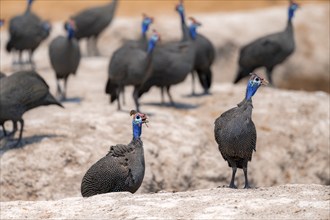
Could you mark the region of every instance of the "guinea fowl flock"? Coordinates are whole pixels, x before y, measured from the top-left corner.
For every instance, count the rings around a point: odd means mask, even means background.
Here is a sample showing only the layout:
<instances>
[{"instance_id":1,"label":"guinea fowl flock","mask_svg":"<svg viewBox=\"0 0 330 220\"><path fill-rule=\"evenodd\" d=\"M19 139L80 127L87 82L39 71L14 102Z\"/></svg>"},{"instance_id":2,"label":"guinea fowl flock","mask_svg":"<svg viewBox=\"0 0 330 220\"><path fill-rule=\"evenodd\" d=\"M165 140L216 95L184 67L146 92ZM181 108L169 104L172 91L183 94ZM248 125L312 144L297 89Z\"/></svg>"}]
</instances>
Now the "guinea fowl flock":
<instances>
[{"instance_id":1,"label":"guinea fowl flock","mask_svg":"<svg viewBox=\"0 0 330 220\"><path fill-rule=\"evenodd\" d=\"M161 36L154 28L149 38L147 34L155 19L143 13L141 36L139 39L126 41L111 56L108 68L108 78L105 84L105 93L110 96L110 103L117 101L117 109L121 111L120 96L124 95L125 87L130 86L135 87L132 94L136 110L131 110L133 133L133 138L128 145L119 144L111 147L108 153L93 165L89 169L83 177L81 185L81 194L85 197L111 192L127 191L133 193L137 191L142 183L145 171L143 144L141 139L142 125L147 124L147 116L139 112L140 108L139 98L153 87L161 88L161 103L165 102L164 91L165 89L171 105L176 106L170 91L172 86L182 83L188 75L192 74L192 95L195 95L195 76L197 76L205 94L209 94L213 79L212 66L217 52L210 40L197 31L202 24L193 17L189 17L190 25L187 24L183 0L180 0L175 9L180 17L181 30L182 38L174 42L160 43ZM57 83L57 99L50 94L48 85L45 81L34 69L33 54L43 40L49 36L51 29L49 22L42 20L31 11L33 0L28 0L26 9L24 13L13 18L9 22L9 39L6 46L7 52L18 52L18 60L13 63L23 65L22 56L23 51L29 51L29 62L32 70L19 71L8 76L0 71L0 122L3 132L2 138L10 138L14 136L20 123L19 137L14 146L21 144L24 125L23 114L36 107L54 104L63 107L60 101L66 100L67 83L69 76L76 73L81 60L81 54L79 44L80 39L87 39L87 55L100 55L97 46L97 39L113 19L119 0L113 0L105 5L85 10L69 18L64 25L66 36L58 36L49 43L49 55L51 66L55 72ZM257 134L255 126L252 120L252 98L260 86L269 82L252 72L259 67L265 67L270 84L272 84L272 72L275 66L281 63L294 52L295 46L292 19L298 7L296 3L290 0L287 26L284 31L260 38L241 48L238 62L239 68L234 84L250 75L247 85L245 97L237 106L223 113L214 122L214 135L220 152L223 158L232 169L232 176L229 187L238 188L234 183L237 168L243 169L245 177L245 188L250 188L247 172L248 163L252 158L252 154L256 149ZM13 130L8 133L5 125L6 121L11 121ZM59 84L64 79L64 88ZM0 26L5 22L0 19Z\"/></svg>"}]
</instances>

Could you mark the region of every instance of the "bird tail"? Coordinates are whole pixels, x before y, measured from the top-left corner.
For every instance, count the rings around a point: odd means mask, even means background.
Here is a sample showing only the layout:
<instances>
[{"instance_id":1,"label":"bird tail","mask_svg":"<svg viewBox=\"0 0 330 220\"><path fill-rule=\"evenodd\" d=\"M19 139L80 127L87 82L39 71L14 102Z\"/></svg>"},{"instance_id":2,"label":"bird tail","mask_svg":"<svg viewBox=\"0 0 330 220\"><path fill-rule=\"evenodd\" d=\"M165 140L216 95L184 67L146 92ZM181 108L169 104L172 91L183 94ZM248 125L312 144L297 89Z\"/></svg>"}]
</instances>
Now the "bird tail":
<instances>
[{"instance_id":1,"label":"bird tail","mask_svg":"<svg viewBox=\"0 0 330 220\"><path fill-rule=\"evenodd\" d=\"M247 76L249 76L250 71L247 70L241 67L240 66L236 76L236 79L234 80L234 84L238 83L241 79Z\"/></svg>"},{"instance_id":2,"label":"bird tail","mask_svg":"<svg viewBox=\"0 0 330 220\"><path fill-rule=\"evenodd\" d=\"M211 86L212 82L212 72L210 68L207 68L207 69L203 71L197 70L198 75L200 83L201 84L203 88L205 93L209 93L208 92Z\"/></svg>"},{"instance_id":3,"label":"bird tail","mask_svg":"<svg viewBox=\"0 0 330 220\"><path fill-rule=\"evenodd\" d=\"M45 99L44 102L45 100L45 105L53 105L51 104L57 105L63 108L65 107L58 101L54 98L52 94L48 93L48 94Z\"/></svg>"},{"instance_id":4,"label":"bird tail","mask_svg":"<svg viewBox=\"0 0 330 220\"><path fill-rule=\"evenodd\" d=\"M115 101L118 97L117 96L117 91L119 87L118 85L113 83L110 79L108 79L105 90L106 94L109 94L110 96L110 101L111 103Z\"/></svg>"}]
</instances>

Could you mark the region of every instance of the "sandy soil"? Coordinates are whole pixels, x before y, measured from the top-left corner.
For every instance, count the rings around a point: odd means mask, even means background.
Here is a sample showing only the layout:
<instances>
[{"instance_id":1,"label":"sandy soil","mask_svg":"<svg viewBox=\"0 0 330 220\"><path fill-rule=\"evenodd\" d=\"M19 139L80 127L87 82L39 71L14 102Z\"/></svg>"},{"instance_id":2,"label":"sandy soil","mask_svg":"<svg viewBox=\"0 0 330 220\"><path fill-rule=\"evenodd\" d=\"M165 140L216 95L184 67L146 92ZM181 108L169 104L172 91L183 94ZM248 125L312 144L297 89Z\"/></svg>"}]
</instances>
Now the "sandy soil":
<instances>
[{"instance_id":1,"label":"sandy soil","mask_svg":"<svg viewBox=\"0 0 330 220\"><path fill-rule=\"evenodd\" d=\"M164 192L155 194L135 195L128 193L118 193L98 195L87 199L79 198L72 198L55 201L47 201L29 202L25 201L5 202L1 202L1 218L6 219L113 219L225 219L329 219L329 210L330 187L317 185L285 185L283 186L245 190L235 190L224 188L214 188L212 189L175 193Z\"/></svg>"},{"instance_id":2,"label":"sandy soil","mask_svg":"<svg viewBox=\"0 0 330 220\"><path fill-rule=\"evenodd\" d=\"M119 18L102 36L99 43L103 57L83 57L77 76L69 78L68 101L63 103L66 109L51 106L38 108L26 113L23 145L16 149L1 148L0 197L2 218L17 217L56 218L59 214L51 211L56 207L64 210L68 218L83 217L81 210L96 202L100 202L99 214L94 210L89 210L94 216L128 218L136 216L134 209L125 209L124 204L136 207L142 218L147 216L180 218L185 215L192 218L209 218L225 215L230 218L244 212L248 218L268 218L272 216L283 218L290 216L307 219L316 216L328 218L324 213L329 212L329 187L312 185L279 186L285 184L330 184L329 127L329 94L318 90L327 90L329 60L327 56L328 34L324 28L329 9L323 6L308 6L297 17L297 38L300 45L295 55L276 70L276 83L294 88L300 72L300 86L313 92L269 88L263 88L255 95L253 117L258 133L257 150L249 167L249 175L252 185L261 189L246 191L214 188L229 184L231 171L219 153L213 135L213 122L220 114L241 101L245 90L245 82L235 86L230 83L236 70L237 51L240 45L256 36L283 28L283 19L279 19L285 10L281 7L252 13L214 14L199 16L207 25L201 30L204 35L211 36L219 54L217 62L214 66L215 82L212 88L212 96L189 97L191 90L190 77L182 84L173 87L172 93L177 104L177 108L160 105L160 91L153 89L141 99L141 110L150 116L150 128L144 128L142 137L144 142L146 162L146 173L143 184L136 195L125 194L105 195L86 200L75 198L47 203L5 202L15 200L56 200L71 197L80 197L80 182L87 169L107 152L110 145L129 142L131 138L131 119L128 113L134 106L131 97L131 88L127 89L125 110L116 112L116 105L110 105L104 91L110 54L120 45L122 38L135 38L138 33L135 26L139 26L139 19ZM36 53L37 70L48 83L53 94L55 93L55 78L49 64L47 49L49 41L62 31L62 24L56 23L51 36ZM178 28L177 19L168 19L164 25L161 18L155 25L163 34L163 39L174 39L180 35L170 30ZM13 72L11 65L12 57L3 51L8 33L1 31L0 69L7 73ZM261 16L266 18L259 23L263 27L251 31L245 24L254 22ZM149 194L165 190L170 192L199 190L210 189L187 193ZM240 170L237 174L238 187L242 189L244 182L243 174ZM254 197L251 207L238 198ZM236 201L249 208L237 212L235 207ZM3 139L1 145L11 146L13 141ZM168 212L158 212L161 203ZM204 205L201 200L205 196L211 196ZM77 209L65 206L72 203ZM220 194L227 198L219 201ZM269 206L274 207L274 212L269 210ZM183 208L172 209L176 205ZM276 207L278 201L282 206ZM314 31L320 31L317 36ZM153 202L156 197L158 202Z\"/></svg>"}]
</instances>

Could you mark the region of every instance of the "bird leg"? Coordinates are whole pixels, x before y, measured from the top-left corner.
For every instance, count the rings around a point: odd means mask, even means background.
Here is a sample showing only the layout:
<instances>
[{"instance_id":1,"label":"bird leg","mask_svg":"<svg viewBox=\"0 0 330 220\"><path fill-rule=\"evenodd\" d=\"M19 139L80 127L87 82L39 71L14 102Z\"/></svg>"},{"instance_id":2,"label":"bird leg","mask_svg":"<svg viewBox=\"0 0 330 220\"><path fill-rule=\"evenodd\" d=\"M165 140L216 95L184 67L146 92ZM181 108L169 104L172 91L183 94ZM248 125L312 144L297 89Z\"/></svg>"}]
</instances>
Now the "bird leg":
<instances>
[{"instance_id":1,"label":"bird leg","mask_svg":"<svg viewBox=\"0 0 330 220\"><path fill-rule=\"evenodd\" d=\"M193 71L191 72L192 80L192 96L196 95L195 94L195 72Z\"/></svg>"},{"instance_id":2,"label":"bird leg","mask_svg":"<svg viewBox=\"0 0 330 220\"><path fill-rule=\"evenodd\" d=\"M22 137L23 130L24 126L24 121L25 120L21 119L19 121L21 125L21 127L20 132L18 140L14 146L16 147L20 144Z\"/></svg>"},{"instance_id":3,"label":"bird leg","mask_svg":"<svg viewBox=\"0 0 330 220\"><path fill-rule=\"evenodd\" d=\"M138 91L138 87L134 87L133 96L134 101L136 106L136 111L139 112L140 112L139 108L138 93L139 89Z\"/></svg>"},{"instance_id":4,"label":"bird leg","mask_svg":"<svg viewBox=\"0 0 330 220\"><path fill-rule=\"evenodd\" d=\"M247 171L247 163L245 167L244 165L243 168L245 179L245 187L243 188L247 189L251 188L248 182Z\"/></svg>"},{"instance_id":5,"label":"bird leg","mask_svg":"<svg viewBox=\"0 0 330 220\"><path fill-rule=\"evenodd\" d=\"M126 105L125 96L125 87L123 86L121 90L122 96L122 101L123 105Z\"/></svg>"},{"instance_id":6,"label":"bird leg","mask_svg":"<svg viewBox=\"0 0 330 220\"><path fill-rule=\"evenodd\" d=\"M100 53L97 46L97 37L99 36L94 36L93 39L93 43L94 55L96 56L100 56Z\"/></svg>"},{"instance_id":7,"label":"bird leg","mask_svg":"<svg viewBox=\"0 0 330 220\"><path fill-rule=\"evenodd\" d=\"M269 82L269 83L272 87L273 85L272 75L273 67L268 67L270 68L266 68L266 71Z\"/></svg>"},{"instance_id":8,"label":"bird leg","mask_svg":"<svg viewBox=\"0 0 330 220\"><path fill-rule=\"evenodd\" d=\"M119 98L120 92L122 89L121 85L120 87L119 85L117 89L116 87L116 93L117 105L117 109L118 111L121 110L121 107Z\"/></svg>"},{"instance_id":9,"label":"bird leg","mask_svg":"<svg viewBox=\"0 0 330 220\"><path fill-rule=\"evenodd\" d=\"M17 130L17 121L12 121L13 125L13 131L8 134L9 138L11 136L14 136Z\"/></svg>"},{"instance_id":10,"label":"bird leg","mask_svg":"<svg viewBox=\"0 0 330 220\"><path fill-rule=\"evenodd\" d=\"M170 86L166 86L167 95L168 95L171 105L174 106L175 104L170 93Z\"/></svg>"},{"instance_id":11,"label":"bird leg","mask_svg":"<svg viewBox=\"0 0 330 220\"><path fill-rule=\"evenodd\" d=\"M68 78L67 76L64 80L64 90L62 94L62 99L65 100L66 98L67 86L67 82Z\"/></svg>"},{"instance_id":12,"label":"bird leg","mask_svg":"<svg viewBox=\"0 0 330 220\"><path fill-rule=\"evenodd\" d=\"M163 104L165 103L164 96L164 88L163 87L159 88L161 89L161 104L165 105Z\"/></svg>"},{"instance_id":13,"label":"bird leg","mask_svg":"<svg viewBox=\"0 0 330 220\"><path fill-rule=\"evenodd\" d=\"M32 69L35 69L35 64L33 60L33 52L31 49L29 52L29 62L31 66Z\"/></svg>"},{"instance_id":14,"label":"bird leg","mask_svg":"<svg viewBox=\"0 0 330 220\"><path fill-rule=\"evenodd\" d=\"M1 125L3 129L4 138L5 137L7 136L7 134L4 124Z\"/></svg>"},{"instance_id":15,"label":"bird leg","mask_svg":"<svg viewBox=\"0 0 330 220\"><path fill-rule=\"evenodd\" d=\"M60 84L59 79L57 79L57 90L56 95L60 101L62 98L62 90Z\"/></svg>"},{"instance_id":16,"label":"bird leg","mask_svg":"<svg viewBox=\"0 0 330 220\"><path fill-rule=\"evenodd\" d=\"M237 189L237 186L234 184L235 176L237 169L236 162L231 160L228 160L228 161L232 168L232 176L231 181L229 187L235 189Z\"/></svg>"}]
</instances>

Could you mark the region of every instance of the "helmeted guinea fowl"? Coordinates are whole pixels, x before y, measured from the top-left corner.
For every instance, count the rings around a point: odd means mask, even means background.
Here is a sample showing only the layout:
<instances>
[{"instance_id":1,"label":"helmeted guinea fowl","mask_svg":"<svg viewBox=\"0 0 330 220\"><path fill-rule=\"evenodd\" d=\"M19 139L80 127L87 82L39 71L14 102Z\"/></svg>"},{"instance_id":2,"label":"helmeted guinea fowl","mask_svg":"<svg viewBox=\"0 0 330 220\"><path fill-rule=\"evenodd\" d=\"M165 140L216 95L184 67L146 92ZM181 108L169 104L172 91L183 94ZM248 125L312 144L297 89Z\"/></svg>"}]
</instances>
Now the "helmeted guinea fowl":
<instances>
[{"instance_id":1,"label":"helmeted guinea fowl","mask_svg":"<svg viewBox=\"0 0 330 220\"><path fill-rule=\"evenodd\" d=\"M208 38L196 32L197 28L201 24L191 17L192 23L189 28L189 32L194 44L196 49L196 53L194 65L194 70L192 73L192 95L196 94L195 93L195 72L197 73L200 83L204 90L205 95L208 93L212 83L212 72L211 67L214 61L215 57L215 49L213 45Z\"/></svg>"},{"instance_id":2,"label":"helmeted guinea fowl","mask_svg":"<svg viewBox=\"0 0 330 220\"><path fill-rule=\"evenodd\" d=\"M81 187L81 193L83 197L89 197L94 195L112 192L121 192L126 191L134 193L138 190L142 183L145 171L145 166L143 144L141 139L142 127L143 124L148 122L146 115L132 110L130 114L133 115L132 128L133 126L133 138L128 145L120 144L110 147L110 150L106 156L102 158L89 168L82 180Z\"/></svg>"},{"instance_id":3,"label":"helmeted guinea fowl","mask_svg":"<svg viewBox=\"0 0 330 220\"><path fill-rule=\"evenodd\" d=\"M219 117L216 120L214 129L215 139L218 145L219 150L222 156L228 163L229 167L232 167L232 176L229 188L237 188L234 182L237 167L243 169L245 177L245 188L250 188L248 181L247 174L248 161L251 161L252 157L252 153L256 150L256 145L257 135L255 126L251 118L253 106L252 103L252 97L261 85L267 85L267 81L253 73L249 81L247 86L245 99L235 107L225 112Z\"/></svg>"},{"instance_id":4,"label":"helmeted guinea fowl","mask_svg":"<svg viewBox=\"0 0 330 220\"><path fill-rule=\"evenodd\" d=\"M33 0L28 0L27 8L24 14L16 16L11 19L9 23L9 31L10 37L8 43L7 41L6 49L9 53L13 50L18 51L19 55L18 64L23 64L22 59L22 52L25 50L29 51L29 62L34 69L35 65L33 59L33 54L42 41L46 39L49 35L51 30L51 26L49 22L43 21L36 15L31 11L31 7Z\"/></svg>"},{"instance_id":5,"label":"helmeted guinea fowl","mask_svg":"<svg viewBox=\"0 0 330 220\"><path fill-rule=\"evenodd\" d=\"M70 74L76 74L77 69L79 65L81 57L79 45L78 41L75 38L75 24L73 20L69 20L66 24L67 37L63 36L59 36L52 40L49 46L49 55L52 67L56 73L57 85L57 95L62 99L66 98L67 85L67 81ZM60 85L60 79L64 79L64 92Z\"/></svg>"},{"instance_id":6,"label":"helmeted guinea fowl","mask_svg":"<svg viewBox=\"0 0 330 220\"><path fill-rule=\"evenodd\" d=\"M239 69L234 83L238 82L243 78L247 76L258 67L265 67L270 84L273 84L272 77L272 72L275 66L281 63L286 59L294 52L295 48L294 33L294 29L292 24L292 20L295 12L298 8L298 4L297 4L292 1L290 1L288 12L288 20L287 25L284 31L266 36L258 39L241 48L239 58L238 65L239 63Z\"/></svg>"},{"instance_id":7,"label":"helmeted guinea fowl","mask_svg":"<svg viewBox=\"0 0 330 220\"><path fill-rule=\"evenodd\" d=\"M0 81L0 124L4 129L4 123L7 121L13 121L14 125L14 129L13 133L17 132L17 122L20 122L21 126L20 131L19 138L16 144L17 146L19 144L22 138L22 134L24 125L24 121L22 117L25 112L37 107L41 106L54 104L63 107L49 92L49 87L42 77L38 73L34 71L22 71L11 74L10 76L2 78Z\"/></svg>"},{"instance_id":8,"label":"helmeted guinea fowl","mask_svg":"<svg viewBox=\"0 0 330 220\"><path fill-rule=\"evenodd\" d=\"M189 31L186 25L185 20L184 12L179 4L176 8L176 10L179 14L181 19L181 27L183 31L183 35L180 42L170 42L166 44L157 46L155 50L154 55L152 62L153 70L151 75L147 81L141 86L138 92L138 96L141 97L145 93L149 91L152 86L156 86L161 88L162 104L164 101L164 88L166 88L166 91L172 105L175 104L172 97L170 93L170 87L174 85L178 84L184 81L187 75L192 71L194 63L195 57L195 48L189 37Z\"/></svg>"},{"instance_id":9,"label":"helmeted guinea fowl","mask_svg":"<svg viewBox=\"0 0 330 220\"><path fill-rule=\"evenodd\" d=\"M125 50L122 48L126 48L126 50L131 50L128 48L134 47L139 48L143 50L147 50L148 46L148 44L147 33L151 24L153 23L154 19L151 17L145 14L142 14L143 18L142 20L141 31L141 37L137 40L129 40L125 41L124 45L119 49L116 51L121 50ZM119 97L121 93L123 100L124 105L125 103L125 87L122 87L119 93L118 94L118 102L120 101L119 98ZM123 58L123 61L118 61L121 62L125 62Z\"/></svg>"},{"instance_id":10,"label":"helmeted guinea fowl","mask_svg":"<svg viewBox=\"0 0 330 220\"><path fill-rule=\"evenodd\" d=\"M113 18L118 4L118 0L114 0L103 6L95 7L84 10L75 15L71 17L74 20L77 27L76 38L79 40L87 37L87 51L88 55L100 55L97 46L97 40L99 36L111 22ZM93 45L90 44L93 43Z\"/></svg>"},{"instance_id":11,"label":"helmeted guinea fowl","mask_svg":"<svg viewBox=\"0 0 330 220\"><path fill-rule=\"evenodd\" d=\"M137 45L126 45L122 47L115 51L110 61L108 72L108 79L106 87L106 93L110 95L110 102L117 100L118 106L118 110L122 109L121 108L120 103L118 99L119 98L119 94L123 87L129 85L134 85L133 98L135 102L136 108L139 112L138 90L143 83L147 80L150 75L152 71L151 65L152 63L153 52L157 42L160 38L158 33L155 30L150 39L147 51L143 50Z\"/></svg>"}]
</instances>

